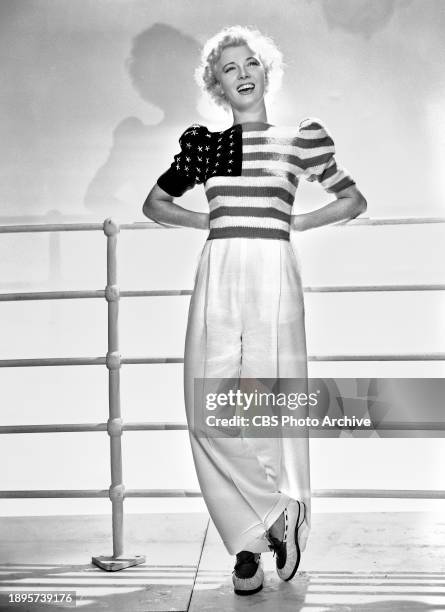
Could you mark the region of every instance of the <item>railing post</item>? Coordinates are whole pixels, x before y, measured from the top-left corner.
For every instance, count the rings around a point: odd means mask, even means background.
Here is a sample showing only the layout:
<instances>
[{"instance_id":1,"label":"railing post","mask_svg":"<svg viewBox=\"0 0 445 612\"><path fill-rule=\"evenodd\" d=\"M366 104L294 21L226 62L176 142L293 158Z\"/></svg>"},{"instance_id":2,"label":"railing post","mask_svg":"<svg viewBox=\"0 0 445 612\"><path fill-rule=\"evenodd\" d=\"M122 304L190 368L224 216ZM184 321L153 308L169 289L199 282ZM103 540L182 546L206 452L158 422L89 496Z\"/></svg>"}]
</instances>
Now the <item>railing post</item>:
<instances>
[{"instance_id":1,"label":"railing post","mask_svg":"<svg viewBox=\"0 0 445 612\"><path fill-rule=\"evenodd\" d=\"M108 571L114 571L138 564L145 563L145 556L139 555L123 555L123 519L124 515L123 506L125 491L122 474L122 462L121 441L123 426L120 407L120 378L121 356L119 352L118 320L119 310L119 288L117 282L117 236L120 230L119 225L112 219L105 219L103 226L103 230L107 238L107 284L105 290L105 296L108 306L108 351L106 357L106 363L109 373L109 419L107 425L107 429L110 439L111 483L109 490L109 495L112 505L113 556L106 556L92 557L92 563Z\"/></svg>"}]
</instances>

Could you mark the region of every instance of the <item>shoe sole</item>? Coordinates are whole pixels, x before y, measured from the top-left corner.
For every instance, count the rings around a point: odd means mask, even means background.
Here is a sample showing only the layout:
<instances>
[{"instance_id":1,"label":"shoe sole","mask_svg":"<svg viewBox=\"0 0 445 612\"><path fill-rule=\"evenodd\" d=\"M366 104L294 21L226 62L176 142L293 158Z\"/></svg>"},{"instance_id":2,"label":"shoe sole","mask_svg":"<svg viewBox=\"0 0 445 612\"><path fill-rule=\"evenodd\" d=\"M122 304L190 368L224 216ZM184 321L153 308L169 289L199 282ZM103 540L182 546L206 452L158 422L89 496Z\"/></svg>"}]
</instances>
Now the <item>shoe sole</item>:
<instances>
[{"instance_id":1,"label":"shoe sole","mask_svg":"<svg viewBox=\"0 0 445 612\"><path fill-rule=\"evenodd\" d=\"M263 587L263 583L256 588L251 590L242 590L234 589L235 594L243 596L247 595L251 595L256 593L260 591Z\"/></svg>"},{"instance_id":2,"label":"shoe sole","mask_svg":"<svg viewBox=\"0 0 445 612\"><path fill-rule=\"evenodd\" d=\"M298 540L298 531L304 521L305 517L305 506L304 502L298 501L299 506L299 510L294 532L294 539L296 547L297 555L297 559L294 567L289 577L284 579L284 581L288 581L293 578L299 566L301 558L301 553ZM303 506L303 518L301 524L300 522L301 509Z\"/></svg>"}]
</instances>

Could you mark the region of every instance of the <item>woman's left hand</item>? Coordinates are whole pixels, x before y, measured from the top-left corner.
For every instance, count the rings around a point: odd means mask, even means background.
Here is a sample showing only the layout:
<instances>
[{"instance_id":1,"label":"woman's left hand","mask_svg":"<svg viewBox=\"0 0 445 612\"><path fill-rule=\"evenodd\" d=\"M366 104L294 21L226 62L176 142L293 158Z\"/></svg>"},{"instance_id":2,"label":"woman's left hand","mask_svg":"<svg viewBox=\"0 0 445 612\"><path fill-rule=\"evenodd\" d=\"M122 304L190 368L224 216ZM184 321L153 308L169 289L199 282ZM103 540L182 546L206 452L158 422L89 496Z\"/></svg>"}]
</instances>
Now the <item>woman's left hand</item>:
<instances>
[{"instance_id":1,"label":"woman's left hand","mask_svg":"<svg viewBox=\"0 0 445 612\"><path fill-rule=\"evenodd\" d=\"M307 229L307 228L304 221L305 215L301 214L296 214L298 215L291 215L291 218L290 229L296 231L303 231Z\"/></svg>"}]
</instances>

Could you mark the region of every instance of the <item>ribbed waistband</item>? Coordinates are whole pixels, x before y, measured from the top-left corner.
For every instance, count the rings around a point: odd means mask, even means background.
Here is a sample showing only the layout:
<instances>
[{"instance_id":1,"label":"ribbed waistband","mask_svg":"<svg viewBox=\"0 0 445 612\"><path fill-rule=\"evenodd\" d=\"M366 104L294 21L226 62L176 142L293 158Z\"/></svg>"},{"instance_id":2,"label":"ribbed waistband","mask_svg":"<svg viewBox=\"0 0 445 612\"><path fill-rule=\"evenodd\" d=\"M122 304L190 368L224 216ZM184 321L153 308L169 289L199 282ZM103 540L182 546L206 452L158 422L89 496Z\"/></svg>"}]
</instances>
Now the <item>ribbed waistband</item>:
<instances>
[{"instance_id":1,"label":"ribbed waistband","mask_svg":"<svg viewBox=\"0 0 445 612\"><path fill-rule=\"evenodd\" d=\"M222 228L212 228L206 240L210 240L224 238L234 238L238 237L245 238L258 238L290 241L290 232L284 230L273 228L245 227L226 227Z\"/></svg>"}]
</instances>

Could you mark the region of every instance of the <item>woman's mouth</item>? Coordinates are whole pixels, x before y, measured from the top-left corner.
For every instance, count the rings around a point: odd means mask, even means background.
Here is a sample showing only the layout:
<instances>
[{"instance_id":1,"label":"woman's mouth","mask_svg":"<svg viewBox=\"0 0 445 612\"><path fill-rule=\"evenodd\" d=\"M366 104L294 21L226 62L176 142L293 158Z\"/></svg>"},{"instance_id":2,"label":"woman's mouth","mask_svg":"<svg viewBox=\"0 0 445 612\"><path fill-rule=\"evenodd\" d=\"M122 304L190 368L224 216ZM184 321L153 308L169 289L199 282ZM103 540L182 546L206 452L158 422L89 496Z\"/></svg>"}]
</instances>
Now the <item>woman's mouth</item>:
<instances>
[{"instance_id":1,"label":"woman's mouth","mask_svg":"<svg viewBox=\"0 0 445 612\"><path fill-rule=\"evenodd\" d=\"M242 95L247 95L253 92L255 88L255 84L248 82L250 83L245 83L237 87L237 92Z\"/></svg>"}]
</instances>

